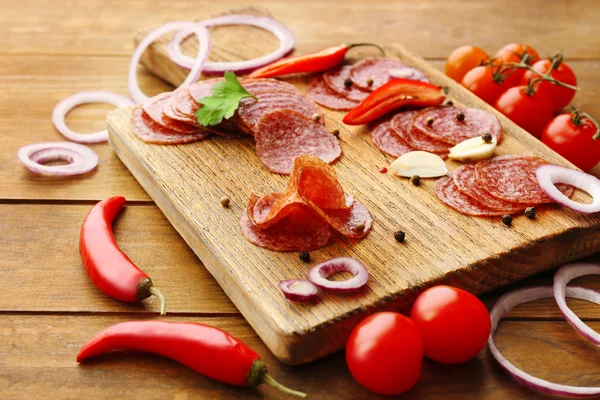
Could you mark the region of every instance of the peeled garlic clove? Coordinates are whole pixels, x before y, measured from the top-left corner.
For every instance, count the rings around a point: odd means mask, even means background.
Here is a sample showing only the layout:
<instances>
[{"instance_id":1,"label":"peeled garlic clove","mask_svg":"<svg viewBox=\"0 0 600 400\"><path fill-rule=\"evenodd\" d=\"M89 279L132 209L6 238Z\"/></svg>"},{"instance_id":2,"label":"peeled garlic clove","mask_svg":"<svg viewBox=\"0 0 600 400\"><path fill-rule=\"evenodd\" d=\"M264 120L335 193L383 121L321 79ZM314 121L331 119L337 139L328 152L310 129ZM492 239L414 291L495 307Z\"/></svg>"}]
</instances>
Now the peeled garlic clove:
<instances>
[{"instance_id":1,"label":"peeled garlic clove","mask_svg":"<svg viewBox=\"0 0 600 400\"><path fill-rule=\"evenodd\" d=\"M443 176L447 174L448 172L445 162L438 155L423 151L411 151L399 157L390 165L397 175L405 177L410 177L417 175L421 178L430 178Z\"/></svg>"},{"instance_id":2,"label":"peeled garlic clove","mask_svg":"<svg viewBox=\"0 0 600 400\"><path fill-rule=\"evenodd\" d=\"M482 137L473 137L475 138L468 139L451 148L449 158L455 160L463 162L470 162L477 161L489 158L493 155L497 146L497 141L495 137L488 143L484 141Z\"/></svg>"}]
</instances>

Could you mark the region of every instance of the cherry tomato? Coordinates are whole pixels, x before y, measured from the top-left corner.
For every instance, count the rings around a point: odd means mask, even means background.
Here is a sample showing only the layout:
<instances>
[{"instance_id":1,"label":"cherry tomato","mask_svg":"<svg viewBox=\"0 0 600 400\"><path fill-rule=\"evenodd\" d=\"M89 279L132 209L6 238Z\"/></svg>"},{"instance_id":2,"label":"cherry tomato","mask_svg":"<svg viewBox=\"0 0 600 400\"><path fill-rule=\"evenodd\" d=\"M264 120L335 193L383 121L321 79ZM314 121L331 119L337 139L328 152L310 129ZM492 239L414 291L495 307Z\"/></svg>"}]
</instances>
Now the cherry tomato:
<instances>
[{"instance_id":1,"label":"cherry tomato","mask_svg":"<svg viewBox=\"0 0 600 400\"><path fill-rule=\"evenodd\" d=\"M483 100L490 104L494 104L498 97L508 88L504 83L500 83L494 79L494 72L495 68L490 66L478 66L467 73L462 80L461 84Z\"/></svg>"},{"instance_id":2,"label":"cherry tomato","mask_svg":"<svg viewBox=\"0 0 600 400\"><path fill-rule=\"evenodd\" d=\"M411 311L411 318L419 328L423 336L424 352L427 357L438 362L450 364L462 363L476 356L479 351L485 346L491 330L491 322L488 310L482 302L474 295L461 289L443 285L439 285L431 288L422 293L415 302Z\"/></svg>"},{"instance_id":3,"label":"cherry tomato","mask_svg":"<svg viewBox=\"0 0 600 400\"><path fill-rule=\"evenodd\" d=\"M552 119L545 128L542 135L542 142L584 171L587 171L594 167L600 160L600 139L594 140L594 136L598 134L598 128L593 121L585 115L581 115L576 111L572 113L561 114Z\"/></svg>"},{"instance_id":4,"label":"cherry tomato","mask_svg":"<svg viewBox=\"0 0 600 400\"><path fill-rule=\"evenodd\" d=\"M473 46L463 46L454 50L448 57L445 66L445 74L458 82L461 82L466 73L472 69L478 66L483 62L488 61L489 57L485 51L480 48Z\"/></svg>"},{"instance_id":5,"label":"cherry tomato","mask_svg":"<svg viewBox=\"0 0 600 400\"><path fill-rule=\"evenodd\" d=\"M561 110L569 104L575 95L575 91L569 88L559 86L547 81L535 83L534 88L538 93L548 96L551 100L555 112ZM532 67L534 70L544 75L551 70L550 76L563 83L576 86L577 82L575 75L571 69L566 63L561 61L555 68L552 68L552 60L548 59L537 61ZM527 71L522 80L522 85L527 85L530 79L533 81L541 76L531 71Z\"/></svg>"},{"instance_id":6,"label":"cherry tomato","mask_svg":"<svg viewBox=\"0 0 600 400\"><path fill-rule=\"evenodd\" d=\"M364 387L378 394L385 395L393 395L402 393L407 391L415 385L421 376L423 355L423 342L420 331L415 324L406 316L391 312L381 312L372 315L363 320L354 328L348 340L346 348L346 360L352 376Z\"/></svg>"},{"instance_id":7,"label":"cherry tomato","mask_svg":"<svg viewBox=\"0 0 600 400\"><path fill-rule=\"evenodd\" d=\"M495 60L505 63L512 63L510 62L519 63L522 59L526 52L528 56L527 61L527 65L532 65L541 59L535 49L530 46L516 43L505 45L505 46L496 53ZM508 87L513 87L520 84L527 69L512 69L507 71L511 75L507 80Z\"/></svg>"},{"instance_id":8,"label":"cherry tomato","mask_svg":"<svg viewBox=\"0 0 600 400\"><path fill-rule=\"evenodd\" d=\"M550 100L542 94L536 93L529 94L527 86L518 86L509 89L499 97L494 106L497 110L501 112L519 126L534 136L538 138L540 137L545 126L552 119L553 113L553 109Z\"/></svg>"}]
</instances>

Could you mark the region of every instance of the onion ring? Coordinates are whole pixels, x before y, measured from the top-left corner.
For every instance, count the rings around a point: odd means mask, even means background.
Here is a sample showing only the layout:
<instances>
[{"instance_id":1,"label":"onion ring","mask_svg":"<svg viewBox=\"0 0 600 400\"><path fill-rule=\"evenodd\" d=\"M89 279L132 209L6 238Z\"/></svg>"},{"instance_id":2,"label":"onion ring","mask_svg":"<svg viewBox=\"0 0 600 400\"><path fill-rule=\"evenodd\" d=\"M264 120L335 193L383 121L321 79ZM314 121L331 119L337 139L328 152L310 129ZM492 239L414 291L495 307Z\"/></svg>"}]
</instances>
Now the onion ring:
<instances>
[{"instance_id":1,"label":"onion ring","mask_svg":"<svg viewBox=\"0 0 600 400\"><path fill-rule=\"evenodd\" d=\"M228 15L209 19L196 23L205 27L240 24L254 26L262 28L272 33L279 39L280 43L278 49L266 55L250 60L227 62L206 62L204 69L205 73L219 74L229 71L241 73L250 71L271 63L283 57L291 51L295 44L295 39L292 32L286 26L271 18L251 15ZM174 35L168 46L168 56L174 63L187 70L191 69L193 65L193 59L183 54L180 46L182 41L191 34L190 30L181 30Z\"/></svg>"},{"instance_id":2,"label":"onion ring","mask_svg":"<svg viewBox=\"0 0 600 400\"><path fill-rule=\"evenodd\" d=\"M133 100L139 104L149 99L140 89L137 80L137 66L146 48L159 38L166 33L174 31L185 30L190 31L198 36L199 44L199 50L197 55L191 66L191 71L181 86L185 86L197 81L199 78L208 55L210 47L210 35L205 26L189 21L179 21L166 24L148 33L140 42L133 53L128 72L128 89Z\"/></svg>"},{"instance_id":3,"label":"onion ring","mask_svg":"<svg viewBox=\"0 0 600 400\"><path fill-rule=\"evenodd\" d=\"M90 171L98 165L98 157L94 151L83 145L70 142L48 142L44 143L31 144L21 147L18 151L18 157L29 170L36 174L54 176L65 176L82 174ZM55 161L60 160L68 162L68 165L48 166L42 164L49 161Z\"/></svg>"},{"instance_id":4,"label":"onion ring","mask_svg":"<svg viewBox=\"0 0 600 400\"><path fill-rule=\"evenodd\" d=\"M108 140L108 131L105 130L89 134L81 134L73 131L67 127L65 119L67 114L75 107L83 104L94 103L102 103L111 104L117 107L129 106L135 104L127 97L116 93L101 91L90 91L77 93L66 98L59 102L55 107L52 113L52 121L56 129L69 140L79 143L96 143L103 142Z\"/></svg>"},{"instance_id":5,"label":"onion ring","mask_svg":"<svg viewBox=\"0 0 600 400\"><path fill-rule=\"evenodd\" d=\"M578 170L556 165L543 165L536 169L536 174L539 185L546 194L555 201L560 204L575 211L583 213L594 213L600 211L600 179ZM570 199L558 190L555 185L557 183L565 183L576 187L588 193L592 196L593 200L591 204L587 204L576 202Z\"/></svg>"},{"instance_id":6,"label":"onion ring","mask_svg":"<svg viewBox=\"0 0 600 400\"><path fill-rule=\"evenodd\" d=\"M280 281L279 285L285 297L289 300L299 302L307 302L312 300L316 298L318 294L318 289L316 285L309 281L305 280L283 280L285 281Z\"/></svg>"},{"instance_id":7,"label":"onion ring","mask_svg":"<svg viewBox=\"0 0 600 400\"><path fill-rule=\"evenodd\" d=\"M528 387L538 391L554 395L581 397L591 397L600 395L600 387L583 387L571 386L553 383L533 376L519 369L503 357L495 345L493 340L493 336L498 326L499 321L503 318L515 307L521 304L540 299L553 297L553 287L536 287L517 290L503 295L495 304L490 313L492 324L492 330L488 341L488 345L493 356L504 369L518 382ZM567 287L565 293L567 297L575 298L592 302L596 304L600 304L598 293L592 290L578 287Z\"/></svg>"},{"instance_id":8,"label":"onion ring","mask_svg":"<svg viewBox=\"0 0 600 400\"><path fill-rule=\"evenodd\" d=\"M362 288L367 282L369 278L369 274L367 268L360 262L354 258L346 257L334 258L319 264L312 268L308 273L308 277L310 281L320 288L331 291L342 292L353 292ZM342 281L331 281L326 278L340 271L347 271L354 275L352 278Z\"/></svg>"}]
</instances>

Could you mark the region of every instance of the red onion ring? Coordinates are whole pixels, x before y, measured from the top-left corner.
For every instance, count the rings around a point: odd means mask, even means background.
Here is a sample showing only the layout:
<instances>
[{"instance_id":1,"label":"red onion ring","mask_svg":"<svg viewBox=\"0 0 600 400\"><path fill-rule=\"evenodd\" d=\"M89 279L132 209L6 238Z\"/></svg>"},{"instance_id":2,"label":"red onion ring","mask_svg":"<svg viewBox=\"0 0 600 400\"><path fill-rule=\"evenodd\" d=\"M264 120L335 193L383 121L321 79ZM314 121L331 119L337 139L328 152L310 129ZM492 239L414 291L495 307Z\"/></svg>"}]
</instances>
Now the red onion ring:
<instances>
[{"instance_id":1,"label":"red onion ring","mask_svg":"<svg viewBox=\"0 0 600 400\"><path fill-rule=\"evenodd\" d=\"M205 73L219 74L229 71L240 73L251 71L280 59L291 51L296 43L293 34L286 26L271 18L251 15L227 15L202 21L196 24L205 27L240 24L254 26L262 28L274 34L280 40L280 46L274 51L266 55L250 60L227 62L206 62L204 69ZM193 65L193 59L183 54L180 47L181 43L186 37L190 35L190 30L186 29L176 33L168 45L168 56L174 63L185 69L191 69Z\"/></svg>"},{"instance_id":2,"label":"red onion ring","mask_svg":"<svg viewBox=\"0 0 600 400\"><path fill-rule=\"evenodd\" d=\"M492 330L488 342L489 347L493 356L504 369L518 382L528 387L547 394L577 397L591 397L600 395L600 387L582 387L563 385L550 382L533 376L519 369L503 357L495 345L493 340L493 336L498 326L499 321L503 318L515 307L521 304L540 299L553 297L553 287L534 287L514 291L503 295L495 304L490 313L492 324ZM600 304L598 293L592 290L578 287L567 287L565 295L569 297L589 301L596 304Z\"/></svg>"},{"instance_id":3,"label":"red onion ring","mask_svg":"<svg viewBox=\"0 0 600 400\"><path fill-rule=\"evenodd\" d=\"M348 257L340 257L326 261L315 266L309 271L308 276L310 281L320 288L331 291L340 292L351 292L359 290L368 282L369 276L368 270L362 263L355 259ZM347 271L355 275L351 278L344 281L331 281L326 278L340 271Z\"/></svg>"},{"instance_id":4,"label":"red onion ring","mask_svg":"<svg viewBox=\"0 0 600 400\"><path fill-rule=\"evenodd\" d=\"M600 211L600 180L592 175L573 169L556 165L542 165L536 171L537 180L540 186L548 196L558 203L573 210L583 213L594 213ZM588 193L592 196L593 200L591 204L587 204L576 202L570 199L558 190L555 185L557 183L565 183L576 187Z\"/></svg>"},{"instance_id":5,"label":"red onion ring","mask_svg":"<svg viewBox=\"0 0 600 400\"><path fill-rule=\"evenodd\" d=\"M300 302L307 302L312 300L316 298L318 294L318 288L312 282L305 280L285 280L281 281L279 285L285 297L290 300Z\"/></svg>"},{"instance_id":6,"label":"red onion ring","mask_svg":"<svg viewBox=\"0 0 600 400\"><path fill-rule=\"evenodd\" d=\"M600 345L600 334L595 331L582 321L567 305L565 293L568 283L576 278L587 275L600 275L600 266L591 264L577 263L563 266L555 273L553 286L554 296L556 301L561 311L569 323L583 336L596 345ZM589 291L592 297L584 299L600 305L600 293L595 291Z\"/></svg>"},{"instance_id":7,"label":"red onion ring","mask_svg":"<svg viewBox=\"0 0 600 400\"><path fill-rule=\"evenodd\" d=\"M155 41L163 35L169 32L183 30L188 30L195 34L199 40L199 50L197 55L191 66L191 71L181 86L188 85L198 80L202 71L205 62L208 56L210 45L210 36L208 30L202 25L188 21L179 21L166 24L148 33L137 46L134 52L130 63L128 75L128 87L131 96L136 103L142 103L149 98L140 90L137 80L137 66L144 51Z\"/></svg>"},{"instance_id":8,"label":"red onion ring","mask_svg":"<svg viewBox=\"0 0 600 400\"><path fill-rule=\"evenodd\" d=\"M36 174L54 176L64 176L82 174L90 171L98 165L98 157L94 151L84 145L68 142L47 142L27 145L22 147L18 150L18 157L29 170ZM49 161L55 161L62 160L68 162L68 165L48 166L42 164Z\"/></svg>"},{"instance_id":9,"label":"red onion ring","mask_svg":"<svg viewBox=\"0 0 600 400\"><path fill-rule=\"evenodd\" d=\"M104 103L113 105L117 107L129 106L134 104L132 100L125 96L116 93L101 91L92 91L90 92L80 92L66 98L59 102L55 107L52 113L52 121L56 129L69 140L79 143L94 143L103 142L108 140L108 131L105 130L89 134L81 134L73 131L66 126L66 115L75 107L83 104L94 103Z\"/></svg>"}]
</instances>

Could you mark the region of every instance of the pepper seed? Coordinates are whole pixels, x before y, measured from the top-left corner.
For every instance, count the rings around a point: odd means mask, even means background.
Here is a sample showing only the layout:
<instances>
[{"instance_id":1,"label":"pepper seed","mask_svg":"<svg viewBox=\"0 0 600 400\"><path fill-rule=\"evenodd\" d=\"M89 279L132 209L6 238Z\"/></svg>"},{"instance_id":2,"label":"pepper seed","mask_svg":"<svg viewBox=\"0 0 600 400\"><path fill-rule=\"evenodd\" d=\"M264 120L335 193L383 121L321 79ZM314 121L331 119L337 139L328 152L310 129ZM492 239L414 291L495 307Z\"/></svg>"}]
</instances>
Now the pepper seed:
<instances>
[{"instance_id":1,"label":"pepper seed","mask_svg":"<svg viewBox=\"0 0 600 400\"><path fill-rule=\"evenodd\" d=\"M447 101L445 105L449 106L453 106L454 103L450 100L448 101Z\"/></svg>"},{"instance_id":2,"label":"pepper seed","mask_svg":"<svg viewBox=\"0 0 600 400\"><path fill-rule=\"evenodd\" d=\"M491 134L488 132L484 132L482 135L482 140L486 143L491 143L493 138Z\"/></svg>"},{"instance_id":3,"label":"pepper seed","mask_svg":"<svg viewBox=\"0 0 600 400\"><path fill-rule=\"evenodd\" d=\"M418 175L413 175L410 179L410 183L411 183L415 186L420 186L420 176Z\"/></svg>"},{"instance_id":4,"label":"pepper seed","mask_svg":"<svg viewBox=\"0 0 600 400\"><path fill-rule=\"evenodd\" d=\"M426 118L426 121L427 125L433 125L434 121L434 118L430 116Z\"/></svg>"},{"instance_id":5,"label":"pepper seed","mask_svg":"<svg viewBox=\"0 0 600 400\"><path fill-rule=\"evenodd\" d=\"M348 88L352 87L353 83L351 79L347 79L344 81L344 85L347 89Z\"/></svg>"},{"instance_id":6,"label":"pepper seed","mask_svg":"<svg viewBox=\"0 0 600 400\"><path fill-rule=\"evenodd\" d=\"M339 129L333 129L331 132L331 134L337 137L339 137L340 131Z\"/></svg>"},{"instance_id":7,"label":"pepper seed","mask_svg":"<svg viewBox=\"0 0 600 400\"><path fill-rule=\"evenodd\" d=\"M527 207L524 212L525 215L530 219L535 219L536 215L536 211L535 207Z\"/></svg>"},{"instance_id":8,"label":"pepper seed","mask_svg":"<svg viewBox=\"0 0 600 400\"><path fill-rule=\"evenodd\" d=\"M361 232L359 231L363 231L365 228L365 224L363 223L359 223L355 226L355 230Z\"/></svg>"},{"instance_id":9,"label":"pepper seed","mask_svg":"<svg viewBox=\"0 0 600 400\"><path fill-rule=\"evenodd\" d=\"M465 116L463 112L458 112L456 116L457 120L461 122L464 121L465 117Z\"/></svg>"},{"instance_id":10,"label":"pepper seed","mask_svg":"<svg viewBox=\"0 0 600 400\"><path fill-rule=\"evenodd\" d=\"M512 219L511 215L507 214L506 214L502 216L502 221L505 225L510 227L512 224Z\"/></svg>"},{"instance_id":11,"label":"pepper seed","mask_svg":"<svg viewBox=\"0 0 600 400\"><path fill-rule=\"evenodd\" d=\"M318 113L314 113L312 116L312 120L316 122L317 122L321 119L321 115Z\"/></svg>"},{"instance_id":12,"label":"pepper seed","mask_svg":"<svg viewBox=\"0 0 600 400\"><path fill-rule=\"evenodd\" d=\"M310 260L310 256L309 252L303 251L304 252L300 252L299 255L300 260L301 260L305 262L309 262Z\"/></svg>"},{"instance_id":13,"label":"pepper seed","mask_svg":"<svg viewBox=\"0 0 600 400\"><path fill-rule=\"evenodd\" d=\"M223 196L219 201L220 205L225 208L228 208L230 204L230 198L226 196Z\"/></svg>"},{"instance_id":14,"label":"pepper seed","mask_svg":"<svg viewBox=\"0 0 600 400\"><path fill-rule=\"evenodd\" d=\"M372 86L373 84L373 80L372 78L368 78L366 81L366 82L368 86Z\"/></svg>"},{"instance_id":15,"label":"pepper seed","mask_svg":"<svg viewBox=\"0 0 600 400\"><path fill-rule=\"evenodd\" d=\"M401 243L404 242L405 238L405 232L401 231L396 231L394 234L394 236L395 240Z\"/></svg>"}]
</instances>

